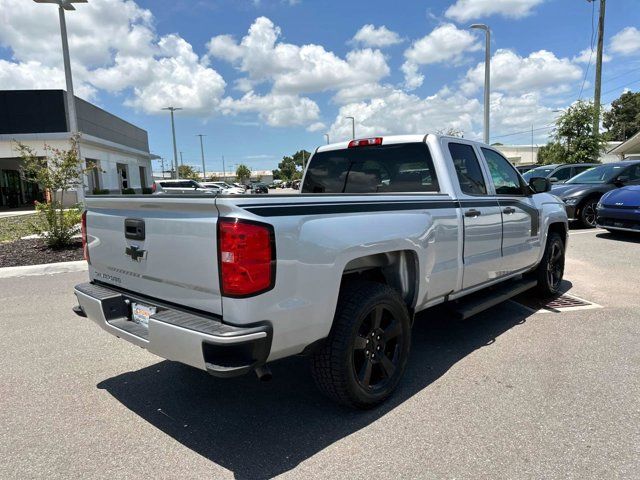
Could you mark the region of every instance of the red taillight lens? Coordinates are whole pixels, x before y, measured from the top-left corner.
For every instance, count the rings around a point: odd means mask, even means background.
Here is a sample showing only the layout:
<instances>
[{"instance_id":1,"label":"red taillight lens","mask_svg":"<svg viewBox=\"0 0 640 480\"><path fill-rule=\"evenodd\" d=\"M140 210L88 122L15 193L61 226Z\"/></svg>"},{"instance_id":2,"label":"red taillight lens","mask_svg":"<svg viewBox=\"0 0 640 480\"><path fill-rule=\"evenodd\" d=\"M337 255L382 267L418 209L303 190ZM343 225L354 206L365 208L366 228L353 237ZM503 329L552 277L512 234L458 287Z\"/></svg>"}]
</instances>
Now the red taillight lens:
<instances>
[{"instance_id":1,"label":"red taillight lens","mask_svg":"<svg viewBox=\"0 0 640 480\"><path fill-rule=\"evenodd\" d=\"M220 218L218 222L218 236L219 262L221 285L221 293L226 296L241 297L259 294L272 288L275 280L275 245L273 229L269 225L237 219Z\"/></svg>"},{"instance_id":2,"label":"red taillight lens","mask_svg":"<svg viewBox=\"0 0 640 480\"><path fill-rule=\"evenodd\" d=\"M378 145L382 145L383 138L381 137L373 137L375 138L370 138L353 140L348 144L348 148L352 148L365 146Z\"/></svg>"},{"instance_id":3,"label":"red taillight lens","mask_svg":"<svg viewBox=\"0 0 640 480\"><path fill-rule=\"evenodd\" d=\"M81 235L82 241L83 255L85 260L90 263L90 259L89 255L87 239L87 213L85 209L81 216Z\"/></svg>"},{"instance_id":4,"label":"red taillight lens","mask_svg":"<svg viewBox=\"0 0 640 480\"><path fill-rule=\"evenodd\" d=\"M156 182L152 182L154 183L152 184L151 189L152 193L155 193L157 189L157 185Z\"/></svg>"}]
</instances>

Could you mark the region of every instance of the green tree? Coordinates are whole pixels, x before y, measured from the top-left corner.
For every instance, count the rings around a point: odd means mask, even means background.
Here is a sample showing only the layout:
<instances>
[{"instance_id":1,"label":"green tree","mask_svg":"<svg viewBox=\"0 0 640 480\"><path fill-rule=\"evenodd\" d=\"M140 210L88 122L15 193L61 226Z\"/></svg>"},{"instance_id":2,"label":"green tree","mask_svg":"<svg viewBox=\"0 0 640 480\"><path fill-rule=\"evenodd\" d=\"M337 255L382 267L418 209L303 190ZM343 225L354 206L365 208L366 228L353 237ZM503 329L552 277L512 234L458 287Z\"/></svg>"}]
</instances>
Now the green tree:
<instances>
[{"instance_id":1,"label":"green tree","mask_svg":"<svg viewBox=\"0 0 640 480\"><path fill-rule=\"evenodd\" d=\"M311 155L307 150L299 150L291 156L284 156L277 169L273 170L273 179L291 180L300 179L302 175L303 159L305 166Z\"/></svg>"},{"instance_id":2,"label":"green tree","mask_svg":"<svg viewBox=\"0 0 640 480\"><path fill-rule=\"evenodd\" d=\"M580 100L567 109L556 121L556 126L554 134L554 140L563 146L564 150L563 158L565 163L574 163L597 162L600 155L606 144L605 136L602 134L593 135L592 126L595 112L593 103ZM554 152L560 153L556 146Z\"/></svg>"},{"instance_id":3,"label":"green tree","mask_svg":"<svg viewBox=\"0 0 640 480\"><path fill-rule=\"evenodd\" d=\"M44 149L44 157L39 155L30 147L21 143L17 143L17 150L22 160L21 177L28 182L36 183L49 192L49 202L37 205L37 209L40 214L41 223L33 225L34 230L43 236L50 247L55 248L62 248L72 243L72 237L78 230L79 213L78 209L63 209L65 193L74 188L83 188L82 179L85 174L97 167L84 168L82 160L78 155L79 135L73 135L70 139L70 146L68 150L54 148L45 144Z\"/></svg>"},{"instance_id":4,"label":"green tree","mask_svg":"<svg viewBox=\"0 0 640 480\"><path fill-rule=\"evenodd\" d=\"M178 168L178 178L185 179L200 180L200 175L199 171L195 168L189 165L179 165Z\"/></svg>"},{"instance_id":5,"label":"green tree","mask_svg":"<svg viewBox=\"0 0 640 480\"><path fill-rule=\"evenodd\" d=\"M560 143L556 141L553 141L539 148L538 153L537 159L537 163L542 164L551 164L564 163L566 162L565 158L566 152L565 147Z\"/></svg>"},{"instance_id":6,"label":"green tree","mask_svg":"<svg viewBox=\"0 0 640 480\"><path fill-rule=\"evenodd\" d=\"M640 92L628 92L624 93L617 99L611 103L611 110L603 114L603 126L607 129L610 140L625 141L640 131Z\"/></svg>"},{"instance_id":7,"label":"green tree","mask_svg":"<svg viewBox=\"0 0 640 480\"><path fill-rule=\"evenodd\" d=\"M236 170L236 177L240 183L243 183L249 179L251 175L251 171L248 166L247 166L243 164L239 164Z\"/></svg>"}]
</instances>

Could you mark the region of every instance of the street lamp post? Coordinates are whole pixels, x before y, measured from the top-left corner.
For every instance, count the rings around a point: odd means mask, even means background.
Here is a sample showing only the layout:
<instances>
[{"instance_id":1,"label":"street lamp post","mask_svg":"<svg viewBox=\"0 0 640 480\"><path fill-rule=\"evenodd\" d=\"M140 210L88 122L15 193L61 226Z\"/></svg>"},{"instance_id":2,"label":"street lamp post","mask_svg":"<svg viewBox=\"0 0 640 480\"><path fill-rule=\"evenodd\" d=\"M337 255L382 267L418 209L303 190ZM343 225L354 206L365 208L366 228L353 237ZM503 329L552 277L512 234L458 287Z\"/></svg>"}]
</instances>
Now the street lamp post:
<instances>
[{"instance_id":1,"label":"street lamp post","mask_svg":"<svg viewBox=\"0 0 640 480\"><path fill-rule=\"evenodd\" d=\"M490 136L490 57L491 53L490 46L490 39L491 35L490 28L485 24L473 24L469 27L472 29L479 29L485 31L485 68L484 91L484 143L489 144Z\"/></svg>"},{"instance_id":2,"label":"street lamp post","mask_svg":"<svg viewBox=\"0 0 640 480\"><path fill-rule=\"evenodd\" d=\"M352 123L352 139L355 139L355 118L351 116L347 116L346 119L350 119Z\"/></svg>"},{"instance_id":3,"label":"street lamp post","mask_svg":"<svg viewBox=\"0 0 640 480\"><path fill-rule=\"evenodd\" d=\"M174 178L178 179L178 167L176 138L175 129L174 116L174 112L183 109L176 107L171 106L161 109L170 111L171 123L173 143L173 163L175 167L175 176Z\"/></svg>"},{"instance_id":4,"label":"street lamp post","mask_svg":"<svg viewBox=\"0 0 640 480\"><path fill-rule=\"evenodd\" d=\"M195 135L200 138L201 154L201 156L203 172L203 181L206 181L205 159L204 155L203 142L203 137L207 135L200 134Z\"/></svg>"},{"instance_id":5,"label":"street lamp post","mask_svg":"<svg viewBox=\"0 0 640 480\"><path fill-rule=\"evenodd\" d=\"M72 3L87 3L87 0L34 0L35 3L46 3L58 5L63 57L67 95L67 106L69 122L69 129L72 134L78 133L78 126L71 68L65 14L65 10L72 11L76 10ZM77 191L77 198L78 202L84 202L84 179L82 184Z\"/></svg>"},{"instance_id":6,"label":"street lamp post","mask_svg":"<svg viewBox=\"0 0 640 480\"><path fill-rule=\"evenodd\" d=\"M329 144L330 142L329 135L330 134L326 133L324 135L326 138L326 143Z\"/></svg>"}]
</instances>

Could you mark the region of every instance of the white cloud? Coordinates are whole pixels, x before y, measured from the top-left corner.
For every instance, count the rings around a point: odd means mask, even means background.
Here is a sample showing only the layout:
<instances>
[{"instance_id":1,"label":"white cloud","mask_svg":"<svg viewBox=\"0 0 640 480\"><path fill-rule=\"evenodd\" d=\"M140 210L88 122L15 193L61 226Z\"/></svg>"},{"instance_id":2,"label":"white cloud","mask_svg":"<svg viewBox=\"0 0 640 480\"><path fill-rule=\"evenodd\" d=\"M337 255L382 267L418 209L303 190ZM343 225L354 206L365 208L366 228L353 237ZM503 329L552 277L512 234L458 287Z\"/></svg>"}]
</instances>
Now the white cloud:
<instances>
[{"instance_id":1,"label":"white cloud","mask_svg":"<svg viewBox=\"0 0 640 480\"><path fill-rule=\"evenodd\" d=\"M326 125L322 122L315 122L307 127L307 131L311 132L315 132L322 131L326 129Z\"/></svg>"},{"instance_id":2,"label":"white cloud","mask_svg":"<svg viewBox=\"0 0 640 480\"><path fill-rule=\"evenodd\" d=\"M445 12L445 16L460 22L466 22L478 18L482 18L494 15L501 15L508 18L521 18L530 15L534 7L542 3L545 0L457 0L455 4L451 5Z\"/></svg>"},{"instance_id":3,"label":"white cloud","mask_svg":"<svg viewBox=\"0 0 640 480\"><path fill-rule=\"evenodd\" d=\"M275 94L259 95L251 91L236 100L229 97L223 99L220 106L223 113L231 115L249 112L258 114L261 119L271 126L280 127L300 126L315 123L319 117L320 110L317 104L309 98L286 94Z\"/></svg>"},{"instance_id":4,"label":"white cloud","mask_svg":"<svg viewBox=\"0 0 640 480\"><path fill-rule=\"evenodd\" d=\"M626 27L611 38L610 47L611 51L617 54L627 56L640 54L640 30L634 27Z\"/></svg>"},{"instance_id":5,"label":"white cloud","mask_svg":"<svg viewBox=\"0 0 640 480\"><path fill-rule=\"evenodd\" d=\"M453 64L458 64L463 60L466 53L480 50L481 46L476 37L467 30L459 29L454 25L449 23L438 26L426 36L414 42L404 53L406 61L402 68L405 75L405 86L410 89L419 87L425 78L417 71L420 65L449 62Z\"/></svg>"},{"instance_id":6,"label":"white cloud","mask_svg":"<svg viewBox=\"0 0 640 480\"><path fill-rule=\"evenodd\" d=\"M474 124L474 117L480 118L481 112L481 106L476 98L467 98L458 93L453 93L445 88L434 95L424 98L396 89L389 88L384 95L363 101L348 104L341 107L330 130L331 139L336 141L349 138L351 134L351 124L343 118L347 116L352 116L356 118L356 133L357 137L379 134L389 135L393 134L434 132L439 129L452 127L468 132L472 131Z\"/></svg>"},{"instance_id":7,"label":"white cloud","mask_svg":"<svg viewBox=\"0 0 640 480\"><path fill-rule=\"evenodd\" d=\"M519 94L532 92L555 93L567 91L574 82L582 79L582 70L566 58L558 58L551 52L544 50L533 52L528 57L522 57L510 50L498 49L491 59L491 90ZM468 71L462 85L463 90L467 95L476 92L482 87L484 80L484 61Z\"/></svg>"},{"instance_id":8,"label":"white cloud","mask_svg":"<svg viewBox=\"0 0 640 480\"><path fill-rule=\"evenodd\" d=\"M358 30L352 39L354 43L358 43L370 47L376 47L380 48L402 43L402 39L397 33L390 30L385 26L377 27L371 24L366 24Z\"/></svg>"},{"instance_id":9,"label":"white cloud","mask_svg":"<svg viewBox=\"0 0 640 480\"><path fill-rule=\"evenodd\" d=\"M267 17L258 17L249 29L248 34L237 43L229 36L215 37L208 43L209 54L213 57L232 62L239 70L248 76L240 85L246 91L249 86L254 86L266 82L271 82L274 94L298 94L334 90L365 83L376 82L389 74L389 69L383 54L378 50L367 49L350 51L343 59L319 45L310 44L300 46L278 41L282 31Z\"/></svg>"},{"instance_id":10,"label":"white cloud","mask_svg":"<svg viewBox=\"0 0 640 480\"><path fill-rule=\"evenodd\" d=\"M190 44L176 34L157 37L152 25L153 18L151 12L141 8L133 0L92 0L67 16L71 58L77 94L90 99L98 88L112 92L124 91L127 96L125 103L148 113L156 113L169 102L184 107L187 113L211 114L224 94L225 83L220 75L195 54ZM14 61L3 70L10 70L13 83L11 88L64 88L61 52L59 48L60 36L56 9L50 5L41 5L20 0L0 0L0 8L5 20L0 31L0 44L12 50ZM40 79L35 79L34 71L39 71Z\"/></svg>"},{"instance_id":11,"label":"white cloud","mask_svg":"<svg viewBox=\"0 0 640 480\"><path fill-rule=\"evenodd\" d=\"M595 64L596 57L596 53L594 49L593 53L590 48L585 48L577 55L573 57L572 61L575 63L582 63L587 64L590 62ZM602 62L609 62L612 57L603 52Z\"/></svg>"}]
</instances>

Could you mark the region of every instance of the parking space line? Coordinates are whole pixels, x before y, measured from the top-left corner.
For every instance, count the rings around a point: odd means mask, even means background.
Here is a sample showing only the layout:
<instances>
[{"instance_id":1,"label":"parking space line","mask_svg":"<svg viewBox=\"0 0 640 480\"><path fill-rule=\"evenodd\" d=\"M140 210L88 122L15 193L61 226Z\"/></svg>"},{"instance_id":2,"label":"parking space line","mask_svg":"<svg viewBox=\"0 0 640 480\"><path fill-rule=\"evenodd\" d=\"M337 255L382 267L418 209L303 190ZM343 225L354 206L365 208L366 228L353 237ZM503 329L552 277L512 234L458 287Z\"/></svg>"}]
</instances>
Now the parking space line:
<instances>
[{"instance_id":1,"label":"parking space line","mask_svg":"<svg viewBox=\"0 0 640 480\"><path fill-rule=\"evenodd\" d=\"M605 229L595 228L593 229L592 229L581 231L568 232L570 236L581 234L592 233L599 233L607 231Z\"/></svg>"}]
</instances>

